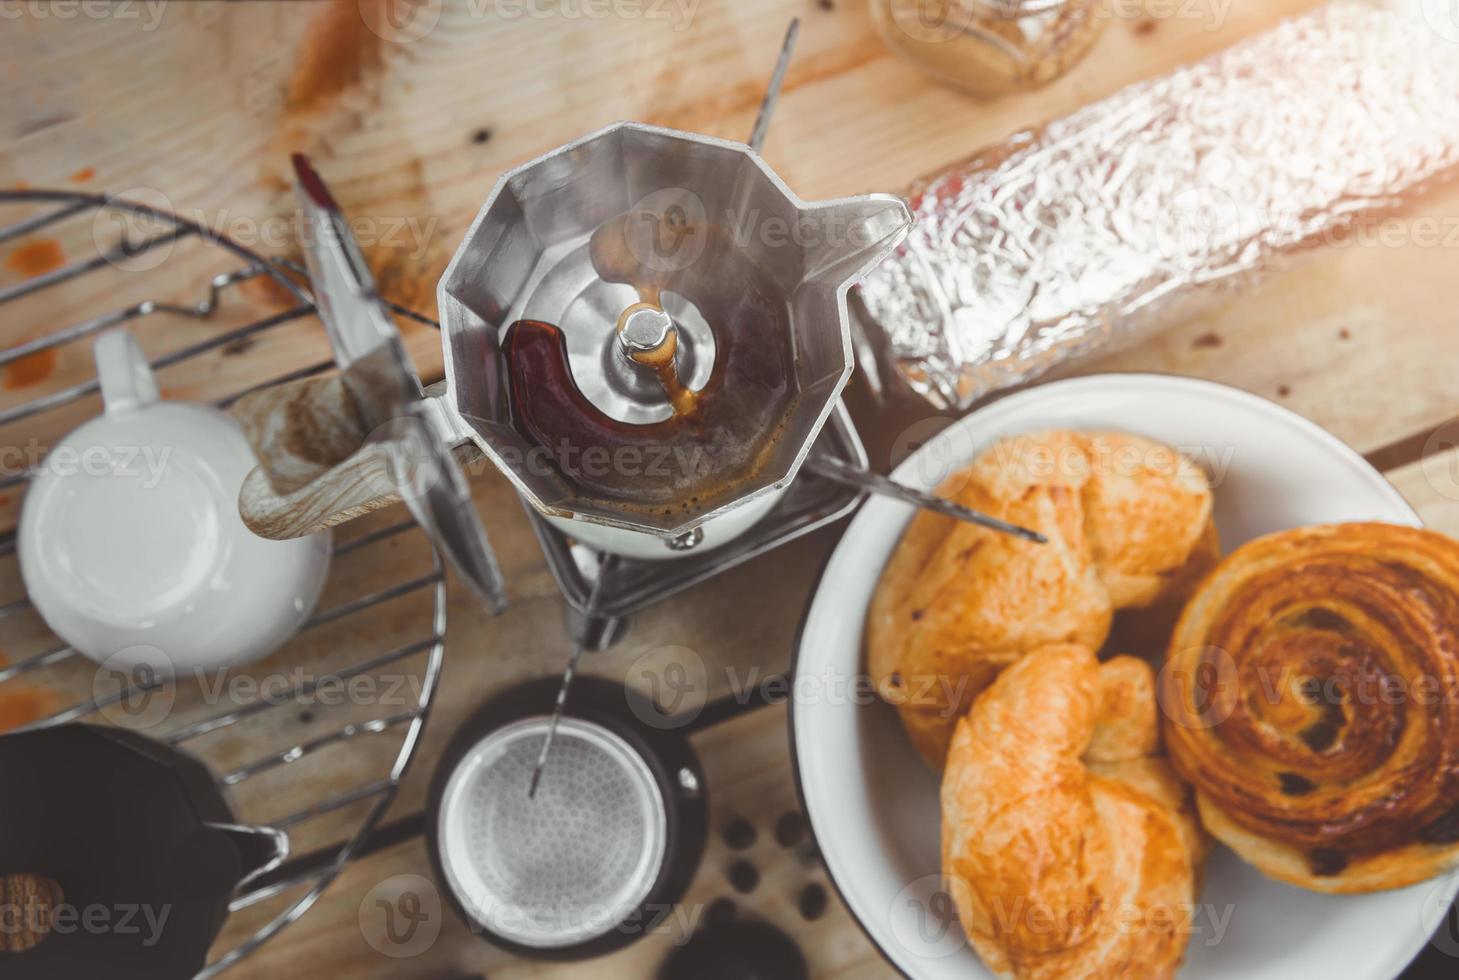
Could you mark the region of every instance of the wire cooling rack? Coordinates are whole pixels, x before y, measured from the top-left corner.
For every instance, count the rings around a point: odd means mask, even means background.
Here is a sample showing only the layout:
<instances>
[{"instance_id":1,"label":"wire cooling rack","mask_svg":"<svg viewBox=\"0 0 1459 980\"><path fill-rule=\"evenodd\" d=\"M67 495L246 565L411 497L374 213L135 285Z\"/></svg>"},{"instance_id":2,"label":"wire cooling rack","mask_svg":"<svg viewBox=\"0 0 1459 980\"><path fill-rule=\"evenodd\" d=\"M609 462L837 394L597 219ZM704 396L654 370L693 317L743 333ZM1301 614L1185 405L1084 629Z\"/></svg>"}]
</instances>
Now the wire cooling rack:
<instances>
[{"instance_id":1,"label":"wire cooling rack","mask_svg":"<svg viewBox=\"0 0 1459 980\"><path fill-rule=\"evenodd\" d=\"M227 697L203 697L192 681L173 682L142 676L100 685L98 668L47 631L23 593L16 567L15 506L44 455L44 445L97 411L95 377L58 387L33 377L60 355L90 358L84 340L124 324L152 351L179 335L185 343L149 359L166 392L171 370L191 361L213 393L228 380L227 365L247 364L251 346L316 315L299 267L262 256L215 229L146 204L66 191L0 191L0 250L52 259L27 275L23 262L10 262L12 284L0 286L0 329L10 345L0 353L0 445L36 447L31 457L0 476L0 599L0 704L46 705L22 723L40 727L72 721L119 724L145 696L165 694L171 707L145 733L195 753L208 764L243 822L287 831L295 842L321 840L308 856L242 888L229 906L234 914L199 978L218 976L303 915L356 854L391 804L416 750L441 670L446 623L446 594L442 564L424 535L394 507L335 545L330 580L319 609L283 651L240 676L251 684L230 686ZM262 379L249 370L251 386L213 402L223 410L250 391L334 369L327 357ZM325 699L322 694L365 680L386 681L407 695L369 701ZM256 318L257 305L233 299L249 282L265 288L275 312ZM66 261L60 243L80 241L84 258ZM190 294L178 295L179 282L203 269ZM397 306L399 315L431 322Z\"/></svg>"}]
</instances>

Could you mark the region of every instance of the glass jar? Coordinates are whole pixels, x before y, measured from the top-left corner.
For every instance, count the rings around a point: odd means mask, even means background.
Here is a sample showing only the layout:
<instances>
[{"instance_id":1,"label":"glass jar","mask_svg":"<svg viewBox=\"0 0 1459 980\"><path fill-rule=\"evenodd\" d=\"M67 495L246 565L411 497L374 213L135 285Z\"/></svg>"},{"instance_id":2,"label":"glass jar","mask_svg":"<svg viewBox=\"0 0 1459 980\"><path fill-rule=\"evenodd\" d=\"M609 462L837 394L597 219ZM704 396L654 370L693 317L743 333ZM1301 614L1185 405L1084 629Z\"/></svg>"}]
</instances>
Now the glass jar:
<instances>
[{"instance_id":1,"label":"glass jar","mask_svg":"<svg viewBox=\"0 0 1459 980\"><path fill-rule=\"evenodd\" d=\"M981 96L993 96L1035 88L1062 75L1085 55L1105 24L1098 0L870 0L872 17L889 46L938 78Z\"/></svg>"}]
</instances>

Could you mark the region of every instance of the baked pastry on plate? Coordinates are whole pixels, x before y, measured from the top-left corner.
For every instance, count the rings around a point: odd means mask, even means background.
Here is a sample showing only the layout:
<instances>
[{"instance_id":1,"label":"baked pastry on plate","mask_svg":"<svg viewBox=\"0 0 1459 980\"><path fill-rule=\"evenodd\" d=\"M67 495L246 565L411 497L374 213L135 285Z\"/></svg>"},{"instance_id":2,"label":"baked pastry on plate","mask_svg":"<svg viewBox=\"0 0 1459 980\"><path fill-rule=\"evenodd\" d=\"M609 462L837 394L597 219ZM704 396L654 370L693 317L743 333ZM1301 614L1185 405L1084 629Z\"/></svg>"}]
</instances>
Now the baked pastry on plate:
<instances>
[{"instance_id":1,"label":"baked pastry on plate","mask_svg":"<svg viewBox=\"0 0 1459 980\"><path fill-rule=\"evenodd\" d=\"M1161 679L1167 744L1176 769L1197 788L1201 820L1213 835L1272 878L1322 892L1349 893L1404 887L1459 865L1459 543L1432 531L1388 524L1360 523L1316 526L1268 534L1237 549L1199 586L1177 624Z\"/></svg>"},{"instance_id":2,"label":"baked pastry on plate","mask_svg":"<svg viewBox=\"0 0 1459 980\"><path fill-rule=\"evenodd\" d=\"M1154 676L1145 661L1120 656L1101 665L1087 648L1068 644L1043 647L1022 657L996 679L957 726L942 782L943 870L969 940L992 971L1021 979L1171 977L1184 956L1206 848L1188 792L1159 755Z\"/></svg>"},{"instance_id":3,"label":"baked pastry on plate","mask_svg":"<svg viewBox=\"0 0 1459 980\"><path fill-rule=\"evenodd\" d=\"M882 698L896 705L913 743L933 767L941 767L958 718L1003 669L1029 651L1053 643L1075 643L1096 651L1104 644L1115 609L1149 606L1185 594L1218 555L1210 486L1202 470L1169 447L1134 435L1054 430L1000 440L946 482L937 492L969 507L1044 533L1049 543L1038 544L927 512L917 513L884 570L868 614L866 637L870 673Z\"/></svg>"}]
</instances>

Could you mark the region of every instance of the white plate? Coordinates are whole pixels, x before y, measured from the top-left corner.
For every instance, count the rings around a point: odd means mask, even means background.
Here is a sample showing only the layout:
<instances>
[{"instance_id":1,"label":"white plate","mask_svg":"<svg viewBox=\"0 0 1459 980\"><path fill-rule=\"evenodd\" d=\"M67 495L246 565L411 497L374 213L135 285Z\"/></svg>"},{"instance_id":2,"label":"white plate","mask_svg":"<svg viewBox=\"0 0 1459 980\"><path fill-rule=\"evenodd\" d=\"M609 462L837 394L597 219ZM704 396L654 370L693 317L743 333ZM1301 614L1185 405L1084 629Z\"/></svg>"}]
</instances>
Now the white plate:
<instances>
[{"instance_id":1,"label":"white plate","mask_svg":"<svg viewBox=\"0 0 1459 980\"><path fill-rule=\"evenodd\" d=\"M881 571L912 513L910 506L875 497L857 515L833 553L806 614L796 656L791 737L804 804L829 871L851 911L890 962L910 977L931 980L989 977L958 925L940 920L938 782L906 739L894 710L868 696L861 677L863 619ZM961 420L914 453L893 474L901 482L926 489L1001 436L1047 428L1108 429L1139 433L1179 448L1205 467L1215 483L1215 515L1225 551L1269 531L1315 523L1362 519L1417 525L1420 519L1395 489L1350 448L1302 417L1250 394L1213 383L1159 375L1104 375L1051 383L1008 397ZM1198 978L1393 977L1422 949L1459 887L1456 875L1398 891L1362 896L1325 896L1272 882L1222 847L1210 859L1181 980Z\"/></svg>"}]
</instances>

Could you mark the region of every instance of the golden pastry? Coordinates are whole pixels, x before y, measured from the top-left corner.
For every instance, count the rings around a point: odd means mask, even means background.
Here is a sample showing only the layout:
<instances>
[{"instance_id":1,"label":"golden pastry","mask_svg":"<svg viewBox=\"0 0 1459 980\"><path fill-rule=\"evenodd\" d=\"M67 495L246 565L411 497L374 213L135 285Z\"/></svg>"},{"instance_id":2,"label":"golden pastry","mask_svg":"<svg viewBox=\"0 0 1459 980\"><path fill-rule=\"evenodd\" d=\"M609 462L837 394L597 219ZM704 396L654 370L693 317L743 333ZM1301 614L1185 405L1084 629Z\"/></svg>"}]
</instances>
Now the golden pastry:
<instances>
[{"instance_id":1,"label":"golden pastry","mask_svg":"<svg viewBox=\"0 0 1459 980\"><path fill-rule=\"evenodd\" d=\"M1041 545L923 511L915 516L883 572L868 614L867 641L869 670L883 698L897 706L913 743L929 762L940 767L958 718L1002 669L1028 651L1049 643L1072 642L1096 650L1104 643L1115 608L1154 605L1188 589L1216 552L1210 486L1200 469L1168 447L1133 435L1051 431L1002 440L980 454L970 467L946 482L939 492L971 508L1043 532L1050 540Z\"/></svg>"},{"instance_id":2,"label":"golden pastry","mask_svg":"<svg viewBox=\"0 0 1459 980\"><path fill-rule=\"evenodd\" d=\"M1171 977L1183 958L1206 848L1186 790L1159 756L1153 677L1145 662L1123 656L1101 665L1087 648L1066 644L1043 647L1022 657L996 679L957 726L942 783L942 863L963 926L974 948L993 972L1026 980L1049 978Z\"/></svg>"},{"instance_id":3,"label":"golden pastry","mask_svg":"<svg viewBox=\"0 0 1459 980\"><path fill-rule=\"evenodd\" d=\"M1166 738L1174 765L1197 789L1200 814L1210 832L1270 877L1322 892L1365 892L1409 885L1459 865L1459 544L1437 532L1371 523L1322 526L1279 532L1246 544L1227 557L1193 594L1172 637L1161 689Z\"/></svg>"}]
</instances>

